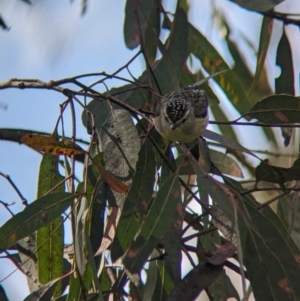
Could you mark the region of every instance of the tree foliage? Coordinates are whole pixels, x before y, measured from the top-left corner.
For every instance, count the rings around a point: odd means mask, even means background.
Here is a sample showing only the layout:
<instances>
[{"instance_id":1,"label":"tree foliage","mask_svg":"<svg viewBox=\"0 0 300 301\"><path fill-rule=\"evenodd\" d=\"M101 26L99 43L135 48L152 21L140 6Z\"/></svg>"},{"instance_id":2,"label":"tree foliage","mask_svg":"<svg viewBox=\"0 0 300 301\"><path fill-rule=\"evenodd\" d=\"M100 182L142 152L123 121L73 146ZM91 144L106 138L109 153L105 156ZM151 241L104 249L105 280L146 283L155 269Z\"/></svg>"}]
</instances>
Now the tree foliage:
<instances>
[{"instance_id":1,"label":"tree foliage","mask_svg":"<svg viewBox=\"0 0 300 301\"><path fill-rule=\"evenodd\" d=\"M242 146L234 129L236 125L261 127L262 132L274 145L278 142L271 128L281 127L285 146L290 143L292 133L299 126L300 100L295 96L293 62L290 45L285 32L285 24L299 25L298 21L272 10L281 0L235 1L242 7L262 14L262 21L255 74L251 73L238 45L229 38L232 28L225 15L218 14L218 21L226 32L224 40L236 64L231 68L208 38L188 20L189 6L186 1L179 0L174 13L167 12L160 0L126 0L124 36L126 46L136 52L133 58L113 74L101 72L46 82L39 80L13 79L0 83L0 90L11 88L54 90L62 94L62 115L68 106L74 112L74 102L82 105L82 122L91 138L89 144L77 139L73 112L73 134L71 138L59 133L60 116L52 134L28 130L0 129L0 139L23 143L42 154L39 176L37 199L29 205L8 175L1 173L18 193L25 207L23 211L11 217L0 229L0 248L28 278L28 283L31 293L25 300L195 300L203 290L211 300L241 299L228 272L232 270L240 275L243 292L242 300L246 300L252 291L256 301L275 300L300 300L299 269L300 247L298 234L299 158L290 166L280 167L260 158L259 152ZM220 134L207 130L196 146L172 144L161 137L154 129L151 119L156 106L164 94L195 83L206 90L211 102L212 124L218 125ZM268 82L264 63L268 50L274 19L280 20L283 26L282 36L278 45L276 61L283 71L275 81L275 95ZM241 117L231 121L218 102L215 92L217 85L228 98L228 105L236 109ZM142 56L146 68L138 78L131 77L130 66L132 62ZM64 245L64 222L69 219L72 226L73 242L71 246ZM123 85L100 93L102 86L110 77L121 80ZM253 192L273 191L272 198L265 200ZM77 180L74 169L79 164L83 164L83 175ZM190 271L184 276L182 272L182 262L190 263ZM81 79L97 77L93 84L86 86ZM261 162L254 167L248 160L249 155ZM249 175L251 185L246 185L242 180L245 173ZM272 210L269 205L278 200L277 210ZM58 166L63 166L66 176L61 176ZM7 300L2 286L0 300ZM168 33L165 40L160 39L162 31ZM127 78L119 74L128 69ZM201 69L196 68L196 61L200 61ZM86 10L87 1L83 1L83 9Z\"/></svg>"}]
</instances>

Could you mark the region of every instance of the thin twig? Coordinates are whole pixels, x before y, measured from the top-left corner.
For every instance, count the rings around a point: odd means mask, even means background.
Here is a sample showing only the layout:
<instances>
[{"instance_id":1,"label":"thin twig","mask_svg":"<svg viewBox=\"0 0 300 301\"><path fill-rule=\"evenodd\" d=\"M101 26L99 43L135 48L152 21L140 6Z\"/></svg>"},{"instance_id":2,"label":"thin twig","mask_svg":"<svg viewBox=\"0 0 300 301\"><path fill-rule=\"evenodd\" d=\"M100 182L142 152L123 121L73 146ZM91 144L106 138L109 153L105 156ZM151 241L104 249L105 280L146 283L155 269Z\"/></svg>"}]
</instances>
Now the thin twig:
<instances>
[{"instance_id":1,"label":"thin twig","mask_svg":"<svg viewBox=\"0 0 300 301\"><path fill-rule=\"evenodd\" d=\"M283 192L283 193L278 195L274 197L268 201L265 202L257 206L256 207L257 210L263 209L264 208L280 198L288 194L287 192Z\"/></svg>"},{"instance_id":2,"label":"thin twig","mask_svg":"<svg viewBox=\"0 0 300 301\"><path fill-rule=\"evenodd\" d=\"M196 268L196 265L194 261L188 251L186 247L186 245L182 245L181 247L182 251L183 251L189 260L191 264L193 267L194 268Z\"/></svg>"},{"instance_id":3,"label":"thin twig","mask_svg":"<svg viewBox=\"0 0 300 301\"><path fill-rule=\"evenodd\" d=\"M10 176L1 172L0 171L0 176L4 177L10 184L16 192L21 200L22 204L25 206L29 205L28 204L28 202L22 194L18 188L15 184L11 179Z\"/></svg>"},{"instance_id":4,"label":"thin twig","mask_svg":"<svg viewBox=\"0 0 300 301\"><path fill-rule=\"evenodd\" d=\"M7 210L11 215L12 216L14 216L14 214L9 208L9 206L16 204L14 202L10 204L4 202L0 200L0 204L2 204Z\"/></svg>"},{"instance_id":5,"label":"thin twig","mask_svg":"<svg viewBox=\"0 0 300 301\"><path fill-rule=\"evenodd\" d=\"M207 234L211 232L213 232L219 229L214 227L203 231L192 234L186 237L182 238L182 242L184 243L194 238Z\"/></svg>"}]
</instances>

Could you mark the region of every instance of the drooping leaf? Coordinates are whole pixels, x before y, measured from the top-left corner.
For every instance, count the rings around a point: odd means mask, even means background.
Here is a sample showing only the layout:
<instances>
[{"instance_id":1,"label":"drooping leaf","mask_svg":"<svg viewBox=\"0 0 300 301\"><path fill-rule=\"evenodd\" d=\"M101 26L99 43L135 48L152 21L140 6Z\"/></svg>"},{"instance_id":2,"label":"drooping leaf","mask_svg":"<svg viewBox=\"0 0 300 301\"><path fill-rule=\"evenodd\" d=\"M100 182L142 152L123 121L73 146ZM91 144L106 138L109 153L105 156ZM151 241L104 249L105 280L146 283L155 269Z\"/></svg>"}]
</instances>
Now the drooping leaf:
<instances>
[{"instance_id":1,"label":"drooping leaf","mask_svg":"<svg viewBox=\"0 0 300 301\"><path fill-rule=\"evenodd\" d=\"M228 241L229 242L226 242L221 246L216 251L211 257L207 257L208 262L214 265L219 265L224 264L226 260L234 255L237 251L236 246L232 243Z\"/></svg>"},{"instance_id":2,"label":"drooping leaf","mask_svg":"<svg viewBox=\"0 0 300 301\"><path fill-rule=\"evenodd\" d=\"M58 281L62 280L60 279L56 279L42 286L36 291L33 292L23 300L26 301L46 301L51 300L52 297L54 292L55 287Z\"/></svg>"},{"instance_id":3,"label":"drooping leaf","mask_svg":"<svg viewBox=\"0 0 300 301\"><path fill-rule=\"evenodd\" d=\"M243 174L242 170L237 162L229 156L213 149L210 149L210 157L215 166L223 173L233 176L243 178Z\"/></svg>"},{"instance_id":4,"label":"drooping leaf","mask_svg":"<svg viewBox=\"0 0 300 301\"><path fill-rule=\"evenodd\" d=\"M57 141L57 140L54 136L50 136L26 134L20 140L20 142L25 144L30 147L38 151L40 151L54 155L69 155L67 156L76 155L81 155L85 153L80 146L79 146L70 140L64 139L60 140L62 141Z\"/></svg>"},{"instance_id":5,"label":"drooping leaf","mask_svg":"<svg viewBox=\"0 0 300 301\"><path fill-rule=\"evenodd\" d=\"M178 4L175 14L171 32L168 39L164 45L158 42L159 48L163 55L162 59L157 62L157 65L154 66L153 71L162 93L164 95L172 91L177 90L181 87L179 85L182 74L184 64L188 55L187 50L188 25L186 13Z\"/></svg>"},{"instance_id":6,"label":"drooping leaf","mask_svg":"<svg viewBox=\"0 0 300 301\"><path fill-rule=\"evenodd\" d=\"M88 111L94 116L89 116L87 112L85 110L82 114L82 119L83 125L87 128L88 132L92 133L92 126L94 126L99 130L103 125L109 116L110 112L110 108L108 104L107 100L101 99L102 100L97 99L93 99L87 106Z\"/></svg>"},{"instance_id":7,"label":"drooping leaf","mask_svg":"<svg viewBox=\"0 0 300 301\"><path fill-rule=\"evenodd\" d=\"M58 192L44 196L36 200L30 204L21 212L17 214L7 221L0 229L0 248L6 249L8 248L20 239L32 233L38 229L52 221L66 210L72 203L76 195L69 193Z\"/></svg>"},{"instance_id":8,"label":"drooping leaf","mask_svg":"<svg viewBox=\"0 0 300 301\"><path fill-rule=\"evenodd\" d=\"M38 230L36 236L38 264L38 277L40 283L45 284L59 277L63 274L63 263L64 241L64 231L63 218L59 216L46 226L43 227ZM59 174L58 169L58 157L44 154L41 162L39 171L38 190L37 197L40 197L44 195L51 189L63 181L64 177ZM62 294L62 284L60 281L56 286L54 296L57 297ZM64 183L54 190L54 192L64 192Z\"/></svg>"},{"instance_id":9,"label":"drooping leaf","mask_svg":"<svg viewBox=\"0 0 300 301\"><path fill-rule=\"evenodd\" d=\"M112 261L115 261L125 253L132 242L148 210L151 203L153 192L153 184L155 180L155 162L154 153L150 141L147 139L144 143L139 153L139 156L136 167L136 172L133 179L133 182L128 195L125 201L124 205L118 225L115 237L111 247L111 253Z\"/></svg>"},{"instance_id":10,"label":"drooping leaf","mask_svg":"<svg viewBox=\"0 0 300 301\"><path fill-rule=\"evenodd\" d=\"M104 168L96 163L95 166L97 170L105 182L106 183L116 192L118 193L127 194L130 188L116 177L109 172Z\"/></svg>"},{"instance_id":11,"label":"drooping leaf","mask_svg":"<svg viewBox=\"0 0 300 301\"><path fill-rule=\"evenodd\" d=\"M265 181L279 184L283 189L284 191L284 184L289 181L296 181L300 180L300 158L298 158L293 164L293 166L289 168L285 168L272 165L265 161L263 161L257 166L256 171L256 178L257 182L260 181Z\"/></svg>"},{"instance_id":12,"label":"drooping leaf","mask_svg":"<svg viewBox=\"0 0 300 301\"><path fill-rule=\"evenodd\" d=\"M128 48L132 49L136 47L141 44L143 38L143 43L149 64L152 65L156 57L157 43L154 35L157 35L159 38L160 30L160 22L159 5L160 1L141 1L137 2L133 0L127 0L125 10L124 33L124 37L126 45Z\"/></svg>"},{"instance_id":13,"label":"drooping leaf","mask_svg":"<svg viewBox=\"0 0 300 301\"><path fill-rule=\"evenodd\" d=\"M289 95L276 95L270 96L262 100L256 104L254 106L249 112L248 115L251 119L255 118L264 123L271 124L297 123L299 123L300 105L300 98Z\"/></svg>"},{"instance_id":14,"label":"drooping leaf","mask_svg":"<svg viewBox=\"0 0 300 301\"><path fill-rule=\"evenodd\" d=\"M296 260L287 243L275 226L250 203L247 197L241 197L239 190L236 190L235 181L229 178L223 177L225 180L225 184L221 183L205 174L192 158L188 157L198 176L201 179L202 185L206 185L209 194L213 200L227 216L235 226L239 226L240 242L243 252L244 263L247 269L256 300L266 300L271 298L273 300L289 300L291 295L299 296L299 286L296 285L296 280L299 270ZM235 210L239 217L235 218ZM228 189L229 184L234 189ZM268 283L265 287L261 283ZM261 273L262 270L266 272ZM212 217L214 216L211 211Z\"/></svg>"},{"instance_id":15,"label":"drooping leaf","mask_svg":"<svg viewBox=\"0 0 300 301\"><path fill-rule=\"evenodd\" d=\"M217 51L210 43L193 25L189 24L189 49L195 56L199 58L201 62L203 67L209 74L213 74L217 72L230 69L222 57ZM244 90L236 78L232 71L227 71L229 72L222 73L214 78L221 87L226 94L228 98L240 113L243 114L247 112L251 107L251 103Z\"/></svg>"},{"instance_id":16,"label":"drooping leaf","mask_svg":"<svg viewBox=\"0 0 300 301\"><path fill-rule=\"evenodd\" d=\"M147 279L142 291L142 300L146 301L150 301L153 300L153 295L156 287L158 275L158 270L155 259L160 256L160 253L155 249L154 249L151 255L150 264L149 262L149 267L147 270Z\"/></svg>"},{"instance_id":17,"label":"drooping leaf","mask_svg":"<svg viewBox=\"0 0 300 301\"><path fill-rule=\"evenodd\" d=\"M174 282L175 283L181 279L181 268L182 256L181 252L182 248L182 229L184 218L184 206L181 198L177 198L176 210L173 219L163 237L164 250L167 255L170 265L171 263L173 273L171 274ZM169 167L163 164L161 170L161 183L165 182L172 174L172 172ZM168 148L165 154L168 160L175 170L177 170L175 160L171 148Z\"/></svg>"},{"instance_id":18,"label":"drooping leaf","mask_svg":"<svg viewBox=\"0 0 300 301\"><path fill-rule=\"evenodd\" d=\"M80 280L78 276L75 277L73 273L70 277L70 280L69 293L68 293L66 301L71 301L75 300L78 301L82 299L82 293L83 295L82 288L80 282Z\"/></svg>"},{"instance_id":19,"label":"drooping leaf","mask_svg":"<svg viewBox=\"0 0 300 301\"><path fill-rule=\"evenodd\" d=\"M298 233L299 226L300 221L297 217L299 216L300 208L298 192L294 191L289 193L286 195L280 198L277 207L277 216L275 213L275 217L280 218L281 227L288 231L291 235L287 237L289 239L288 243L289 243L291 249L296 257L298 262L300 261L300 257L298 251L300 247L300 239ZM295 249L295 245L297 246Z\"/></svg>"},{"instance_id":20,"label":"drooping leaf","mask_svg":"<svg viewBox=\"0 0 300 301\"><path fill-rule=\"evenodd\" d=\"M175 287L170 294L166 300L167 301L174 301L181 300L190 301L194 301L201 291L209 287L221 273L224 267L220 266L216 266L204 263L205 264L200 264L195 268L190 271Z\"/></svg>"},{"instance_id":21,"label":"drooping leaf","mask_svg":"<svg viewBox=\"0 0 300 301\"><path fill-rule=\"evenodd\" d=\"M288 39L284 29L283 28L283 33L278 46L277 51L276 59L276 63L281 69L281 73L279 77L275 79L275 91L277 95L282 93L286 94L295 95L294 74L294 68L292 54L291 46ZM287 128L281 128L282 135L284 139L284 145L287 147L289 144L292 136L293 130L292 126Z\"/></svg>"},{"instance_id":22,"label":"drooping leaf","mask_svg":"<svg viewBox=\"0 0 300 301\"><path fill-rule=\"evenodd\" d=\"M248 272L253 289L254 295L257 300L266 300L269 296L273 295L274 300L297 300L300 295L300 288L297 281L297 276L300 271L295 252L292 252L291 246L295 249L295 245L292 246L287 238L289 233L281 226L280 227L274 217L270 220L270 214L265 214L256 209L253 197L245 195L243 198L236 198L236 204L240 213L238 219L241 241L243 248L243 255L245 260L245 264ZM230 178L225 178L225 183L235 190L240 184ZM257 267L259 264L265 273L260 273ZM268 286L261 286L262 282L268 281ZM219 203L225 211L226 205Z\"/></svg>"},{"instance_id":23,"label":"drooping leaf","mask_svg":"<svg viewBox=\"0 0 300 301\"><path fill-rule=\"evenodd\" d=\"M86 224L93 251L95 253L99 247L101 242L104 226L104 220L105 216L104 212L107 198L108 186L102 179L98 177L97 169L92 164L87 167L88 168L87 173L88 180L87 181L87 192L86 196L89 203L89 206L87 214L87 224ZM97 162L99 162L99 154L93 158Z\"/></svg>"},{"instance_id":24,"label":"drooping leaf","mask_svg":"<svg viewBox=\"0 0 300 301\"><path fill-rule=\"evenodd\" d=\"M131 245L123 261L124 266L132 273L138 272L146 261L168 228L174 217L177 201L177 199L181 197L180 192L180 187L177 173L174 174L165 181L161 186L141 226L139 233Z\"/></svg>"},{"instance_id":25,"label":"drooping leaf","mask_svg":"<svg viewBox=\"0 0 300 301\"><path fill-rule=\"evenodd\" d=\"M206 129L203 134L203 138L204 137L219 143L224 146L230 149L235 149L239 151L241 151L250 155L260 160L260 158L258 157L252 152L247 149L236 142L227 137L211 131Z\"/></svg>"},{"instance_id":26,"label":"drooping leaf","mask_svg":"<svg viewBox=\"0 0 300 301\"><path fill-rule=\"evenodd\" d=\"M0 285L0 300L3 301L9 301L9 300L6 295L5 291L2 285Z\"/></svg>"},{"instance_id":27,"label":"drooping leaf","mask_svg":"<svg viewBox=\"0 0 300 301\"><path fill-rule=\"evenodd\" d=\"M276 63L281 69L281 73L279 77L275 79L275 90L276 94L286 94L295 95L294 76L294 71L292 53L290 44L284 29L283 33L278 46L276 59Z\"/></svg>"},{"instance_id":28,"label":"drooping leaf","mask_svg":"<svg viewBox=\"0 0 300 301\"><path fill-rule=\"evenodd\" d=\"M218 301L227 300L231 297L235 297L235 300L240 300L239 296L236 290L232 284L230 279L226 274L225 270L223 270L221 274L208 288L208 290L213 297L214 301Z\"/></svg>"},{"instance_id":29,"label":"drooping leaf","mask_svg":"<svg viewBox=\"0 0 300 301\"><path fill-rule=\"evenodd\" d=\"M244 0L229 0L245 8L250 10L263 12L265 11L272 10L275 6L284 1L285 0L254 0L250 1Z\"/></svg>"},{"instance_id":30,"label":"drooping leaf","mask_svg":"<svg viewBox=\"0 0 300 301\"><path fill-rule=\"evenodd\" d=\"M155 289L153 293L153 297L152 300L163 301L165 301L170 294L172 290L174 287L174 281L172 276L173 270L172 266L168 258L168 256L166 256L162 259L157 259L156 261L157 271L158 271L157 275L157 279Z\"/></svg>"},{"instance_id":31,"label":"drooping leaf","mask_svg":"<svg viewBox=\"0 0 300 301\"><path fill-rule=\"evenodd\" d=\"M4 28L2 29L7 31L11 29L6 25L6 24L2 16L0 14L0 27Z\"/></svg>"},{"instance_id":32,"label":"drooping leaf","mask_svg":"<svg viewBox=\"0 0 300 301\"><path fill-rule=\"evenodd\" d=\"M272 32L273 24L273 19L268 17L264 17L263 20L261 27L259 46L257 57L256 69L252 84L249 93L250 94L255 87L260 77L260 76L264 69L266 57Z\"/></svg>"},{"instance_id":33,"label":"drooping leaf","mask_svg":"<svg viewBox=\"0 0 300 301\"><path fill-rule=\"evenodd\" d=\"M251 95L250 93L254 78L250 69L244 57L244 48L241 48L241 39L244 39L247 44L250 44L245 35L241 35L238 39L232 39L231 36L235 35L236 29L228 19L225 13L222 17L223 25L226 27L227 33L225 37L230 53L234 60L235 64L232 70L236 78L240 83L243 89L248 96L252 105L256 103L259 100L266 96L273 95L273 91L269 83L265 66L266 65L262 64L262 68L259 79L256 85L255 89L253 89ZM266 127L262 128L262 129L268 140L272 142L277 146L277 141L275 137L274 133L271 128ZM251 44L249 48L252 48Z\"/></svg>"},{"instance_id":34,"label":"drooping leaf","mask_svg":"<svg viewBox=\"0 0 300 301\"><path fill-rule=\"evenodd\" d=\"M134 0L127 0L126 3L125 9L124 32L124 37L126 46L130 49L134 49L136 47L141 44L140 37L141 33L143 39L149 21L151 13L155 3L155 1L141 1L137 2Z\"/></svg>"}]
</instances>

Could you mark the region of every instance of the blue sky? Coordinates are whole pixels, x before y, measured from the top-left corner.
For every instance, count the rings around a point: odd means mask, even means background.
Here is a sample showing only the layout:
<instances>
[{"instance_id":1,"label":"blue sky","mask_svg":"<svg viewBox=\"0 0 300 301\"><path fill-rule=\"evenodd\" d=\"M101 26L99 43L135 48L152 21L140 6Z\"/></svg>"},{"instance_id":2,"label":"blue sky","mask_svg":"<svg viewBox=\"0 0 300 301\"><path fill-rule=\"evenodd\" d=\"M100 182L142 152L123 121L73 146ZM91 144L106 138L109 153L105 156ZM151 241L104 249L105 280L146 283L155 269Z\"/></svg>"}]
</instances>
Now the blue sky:
<instances>
[{"instance_id":1,"label":"blue sky","mask_svg":"<svg viewBox=\"0 0 300 301\"><path fill-rule=\"evenodd\" d=\"M67 77L79 74L105 71L110 74L127 62L136 52L126 49L123 39L124 1L117 0L103 1L89 0L86 14L81 18L81 1L54 0L32 1L34 5L30 6L19 0L1 0L0 5L1 14L10 28L9 32L0 30L0 81L4 81L10 78L37 78L45 81ZM51 132L55 125L59 111L59 105L66 99L58 93L52 91L38 90L24 90L9 89L0 91L0 103L8 105L7 111L0 108L0 128L23 128ZM35 199L38 171L41 156L25 146L14 143L0 141L1 166L0 171L9 174L29 202ZM233 4L224 0L220 0L215 2L225 9L241 32L245 33L257 48L259 37L260 15L250 14L246 11L241 11ZM196 26L211 37L220 51L229 62L231 61L221 40L221 32L210 31L211 19L211 0L191 1L192 5L190 17ZM21 273L16 273L3 282L10 300L21 300L29 293ZM0 200L7 202L17 202L11 208L15 213L23 209L16 194L4 179L0 177ZM0 280L14 270L13 264L1 260ZM78 126L77 137L90 140L80 122L81 110L77 106ZM295 45L300 45L299 29L292 27L289 31ZM278 72L274 63L274 54L271 50L267 61L272 74ZM132 72L138 76L142 69L142 60L137 60L132 67ZM0 225L10 217L5 209L0 207ZM293 11L300 12L299 2L290 0L284 6L292 5ZM169 10L173 10L175 1L164 1ZM71 123L66 114L65 125L70 134ZM256 66L252 59L248 59L253 71ZM271 42L275 45L278 41L275 36ZM296 61L299 75L299 56ZM245 18L249 18L247 24L241 21ZM250 58L255 56L249 52L247 54ZM111 86L116 85L116 81L111 81ZM18 283L18 290L15 289L15 283Z\"/></svg>"}]
</instances>

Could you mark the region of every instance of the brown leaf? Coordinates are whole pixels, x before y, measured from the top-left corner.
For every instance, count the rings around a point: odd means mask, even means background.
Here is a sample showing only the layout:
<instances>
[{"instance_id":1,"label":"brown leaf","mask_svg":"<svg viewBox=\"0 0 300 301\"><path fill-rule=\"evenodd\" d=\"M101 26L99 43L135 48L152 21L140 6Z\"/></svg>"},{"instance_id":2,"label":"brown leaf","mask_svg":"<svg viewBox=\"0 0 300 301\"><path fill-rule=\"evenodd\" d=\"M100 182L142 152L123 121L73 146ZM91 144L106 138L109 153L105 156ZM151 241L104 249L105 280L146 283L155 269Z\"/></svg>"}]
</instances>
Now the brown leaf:
<instances>
[{"instance_id":1,"label":"brown leaf","mask_svg":"<svg viewBox=\"0 0 300 301\"><path fill-rule=\"evenodd\" d=\"M121 181L109 172L99 165L91 158L91 159L93 162L100 175L103 179L103 181L107 184L115 191L119 193L122 193L127 194L129 190L129 186L128 186Z\"/></svg>"},{"instance_id":2,"label":"brown leaf","mask_svg":"<svg viewBox=\"0 0 300 301\"><path fill-rule=\"evenodd\" d=\"M218 265L222 264L230 257L236 253L236 249L235 245L230 242L225 242L213 255L212 257L207 258L210 263L214 265Z\"/></svg>"},{"instance_id":3,"label":"brown leaf","mask_svg":"<svg viewBox=\"0 0 300 301\"><path fill-rule=\"evenodd\" d=\"M54 155L69 155L67 156L83 154L86 152L79 146L72 141L65 139L60 140L62 141L57 141L56 137L52 136L41 135L35 134L25 134L20 140L20 142L25 144L30 147L38 151L40 151Z\"/></svg>"},{"instance_id":4,"label":"brown leaf","mask_svg":"<svg viewBox=\"0 0 300 301\"><path fill-rule=\"evenodd\" d=\"M95 256L97 256L101 254L106 250L107 250L111 243L115 235L117 225L120 218L120 209L116 207L111 207L110 212L110 213L107 218L107 222L106 223L102 241L100 246L99 248L95 254Z\"/></svg>"}]
</instances>

